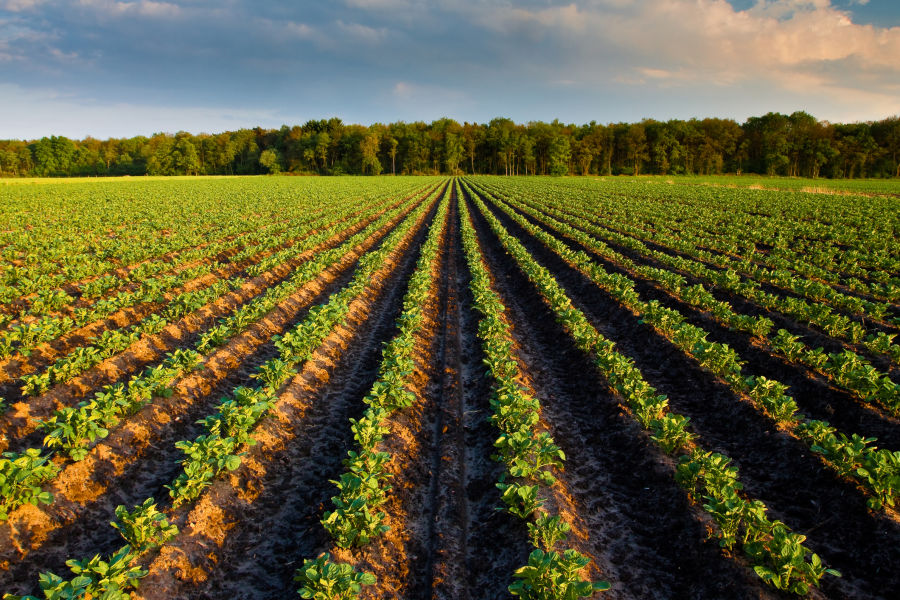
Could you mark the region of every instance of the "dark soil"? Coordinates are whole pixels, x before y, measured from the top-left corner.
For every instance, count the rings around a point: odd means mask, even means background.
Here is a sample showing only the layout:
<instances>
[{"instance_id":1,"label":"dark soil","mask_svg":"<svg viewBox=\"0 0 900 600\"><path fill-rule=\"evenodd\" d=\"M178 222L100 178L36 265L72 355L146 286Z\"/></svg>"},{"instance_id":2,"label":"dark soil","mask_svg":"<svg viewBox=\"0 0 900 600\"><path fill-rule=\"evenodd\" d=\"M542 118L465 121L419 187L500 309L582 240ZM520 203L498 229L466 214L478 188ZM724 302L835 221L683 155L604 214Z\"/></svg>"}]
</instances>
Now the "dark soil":
<instances>
[{"instance_id":1,"label":"dark soil","mask_svg":"<svg viewBox=\"0 0 900 600\"><path fill-rule=\"evenodd\" d=\"M576 305L602 334L616 342L620 352L633 359L649 383L668 396L673 411L689 417L702 446L733 458L749 496L763 501L769 508L772 517L782 520L795 531L809 534L808 546L821 555L828 565L843 572L844 578L825 577L822 588L830 598L878 598L887 590L900 590L900 572L884 567L900 562L900 525L883 516L871 515L866 509L864 496L849 483L839 480L799 441L775 429L770 420L734 397L730 390L638 319L494 208L501 221L556 278Z\"/></svg>"}]
</instances>

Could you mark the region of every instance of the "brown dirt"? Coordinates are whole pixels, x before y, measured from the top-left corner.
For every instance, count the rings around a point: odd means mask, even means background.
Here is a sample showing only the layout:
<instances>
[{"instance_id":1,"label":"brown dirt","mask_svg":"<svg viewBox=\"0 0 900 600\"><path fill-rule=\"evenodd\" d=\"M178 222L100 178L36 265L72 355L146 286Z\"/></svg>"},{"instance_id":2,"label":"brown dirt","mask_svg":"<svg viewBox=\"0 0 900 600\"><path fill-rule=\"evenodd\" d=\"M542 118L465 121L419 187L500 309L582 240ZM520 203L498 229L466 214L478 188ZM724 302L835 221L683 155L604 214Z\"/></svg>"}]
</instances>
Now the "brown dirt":
<instances>
[{"instance_id":1,"label":"brown dirt","mask_svg":"<svg viewBox=\"0 0 900 600\"><path fill-rule=\"evenodd\" d=\"M361 399L377 374L381 341L388 338L402 301L402 284L415 266L415 253L410 251L424 239L426 217L421 218L402 246L388 258L366 293L352 302L347 322L332 333L280 395L275 407L254 435L258 443L250 449L240 468L212 486L187 514L178 514L179 520L185 524L180 535L149 563L150 573L136 596L144 599L169 598L189 593L196 598L218 598L250 594L256 598L284 598L293 592L292 573L304 556L311 556L325 535L317 521L332 489L327 480L340 474L341 447L347 447L351 438L347 418L361 413ZM239 521L253 523L234 530L231 525Z\"/></svg>"},{"instance_id":2,"label":"brown dirt","mask_svg":"<svg viewBox=\"0 0 900 600\"><path fill-rule=\"evenodd\" d=\"M108 491L114 490L120 497L130 485L133 505L149 495L165 494L160 482L168 482L178 471L172 465L180 453L170 448L173 441L183 438L195 419L203 416L218 393L225 393L236 385L244 384L255 363L261 363L276 351L270 341L273 334L284 332L305 314L306 309L348 280L357 258L373 247L400 217L379 232L371 236L315 280L304 286L261 320L212 354L205 363L205 369L193 373L179 382L170 398L158 398L93 448L85 460L67 466L48 488L55 496L54 504L38 509L24 507L14 512L7 522L0 525L0 568L14 564L36 549L47 545L55 539L70 537L81 522L90 527L91 514L112 515L112 508L121 500L108 498ZM21 567L33 572L41 565L21 563ZM56 553L71 552L71 544L63 544Z\"/></svg>"},{"instance_id":3,"label":"brown dirt","mask_svg":"<svg viewBox=\"0 0 900 600\"><path fill-rule=\"evenodd\" d=\"M334 247L364 228L384 211L379 212L361 220L327 241L293 258L258 276L247 279L239 289L225 294L215 301L168 325L158 334L146 337L136 342L123 352L105 360L68 383L57 385L44 394L14 402L0 420L0 449L12 448L18 450L41 443L34 435L38 420L50 416L53 411L70 404L102 386L119 381L144 367L157 361L166 353L178 348L188 347L193 340L214 324L215 320L230 313L288 277L298 267L326 248Z\"/></svg>"}]
</instances>

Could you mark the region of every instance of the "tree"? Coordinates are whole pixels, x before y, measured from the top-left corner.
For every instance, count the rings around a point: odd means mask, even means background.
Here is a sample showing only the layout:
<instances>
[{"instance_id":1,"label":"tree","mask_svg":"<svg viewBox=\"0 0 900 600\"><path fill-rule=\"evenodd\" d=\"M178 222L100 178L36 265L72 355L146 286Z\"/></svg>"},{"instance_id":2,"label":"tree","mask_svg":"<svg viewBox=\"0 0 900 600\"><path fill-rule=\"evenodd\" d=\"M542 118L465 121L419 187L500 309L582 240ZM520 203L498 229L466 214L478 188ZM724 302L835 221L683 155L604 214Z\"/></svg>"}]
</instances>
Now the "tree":
<instances>
[{"instance_id":1,"label":"tree","mask_svg":"<svg viewBox=\"0 0 900 600\"><path fill-rule=\"evenodd\" d=\"M265 150L260 154L259 161L259 165L265 169L268 173L273 174L281 172L280 158L275 150L270 148Z\"/></svg>"},{"instance_id":2,"label":"tree","mask_svg":"<svg viewBox=\"0 0 900 600\"><path fill-rule=\"evenodd\" d=\"M444 151L445 163L448 173L453 174L457 174L459 170L458 166L463 157L464 150L460 137L452 133L448 133L445 138Z\"/></svg>"},{"instance_id":3,"label":"tree","mask_svg":"<svg viewBox=\"0 0 900 600\"><path fill-rule=\"evenodd\" d=\"M550 174L557 176L566 175L569 171L569 163L571 156L571 149L569 139L562 135L557 135L552 140L550 145L548 154L549 158Z\"/></svg>"},{"instance_id":4,"label":"tree","mask_svg":"<svg viewBox=\"0 0 900 600\"><path fill-rule=\"evenodd\" d=\"M317 135L315 141L315 155L321 162L321 168L323 172L327 169L327 165L328 149L331 142L331 136L326 132L322 132Z\"/></svg>"},{"instance_id":5,"label":"tree","mask_svg":"<svg viewBox=\"0 0 900 600\"><path fill-rule=\"evenodd\" d=\"M394 137L390 137L389 142L389 154L391 158L392 175L396 175L395 161L399 144L398 140Z\"/></svg>"},{"instance_id":6,"label":"tree","mask_svg":"<svg viewBox=\"0 0 900 600\"><path fill-rule=\"evenodd\" d=\"M362 140L360 144L360 148L362 155L362 174L369 173L376 176L382 172L382 166L377 156L379 144L378 136L374 134L368 134Z\"/></svg>"},{"instance_id":7,"label":"tree","mask_svg":"<svg viewBox=\"0 0 900 600\"><path fill-rule=\"evenodd\" d=\"M643 124L632 124L626 132L624 141L627 154L633 168L632 172L635 176L640 174L642 165L644 160L648 160L649 156L645 129Z\"/></svg>"},{"instance_id":8,"label":"tree","mask_svg":"<svg viewBox=\"0 0 900 600\"><path fill-rule=\"evenodd\" d=\"M199 172L200 168L199 158L197 149L192 142L189 134L181 132L176 135L176 140L172 151L171 160L172 168L176 174L195 175Z\"/></svg>"}]
</instances>

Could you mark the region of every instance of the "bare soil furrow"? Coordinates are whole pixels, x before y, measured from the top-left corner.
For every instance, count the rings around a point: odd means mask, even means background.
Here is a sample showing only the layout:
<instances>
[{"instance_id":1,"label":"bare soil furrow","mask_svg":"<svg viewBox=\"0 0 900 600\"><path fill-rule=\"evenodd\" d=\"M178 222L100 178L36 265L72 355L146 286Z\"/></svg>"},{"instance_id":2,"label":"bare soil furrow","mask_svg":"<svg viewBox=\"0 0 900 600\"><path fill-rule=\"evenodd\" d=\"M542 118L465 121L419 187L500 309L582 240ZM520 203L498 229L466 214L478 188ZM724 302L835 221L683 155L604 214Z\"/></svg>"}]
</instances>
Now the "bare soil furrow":
<instances>
[{"instance_id":1,"label":"bare soil furrow","mask_svg":"<svg viewBox=\"0 0 900 600\"><path fill-rule=\"evenodd\" d=\"M518 341L542 403L542 410L556 441L567 454L565 477L581 517L589 525L591 554L597 557L603 576L612 582L614 598L745 598L768 597L755 576L721 554L716 541L707 540L705 525L673 479L674 467L618 402L590 358L576 348L530 283L509 258L474 205L471 210L481 242L503 300L519 333Z\"/></svg>"},{"instance_id":2,"label":"bare soil furrow","mask_svg":"<svg viewBox=\"0 0 900 600\"><path fill-rule=\"evenodd\" d=\"M74 538L77 528L109 520L113 508L127 495L133 505L149 496L164 497L166 493L163 487L177 471L174 462L181 454L173 446L174 441L193 437L199 428L195 420L205 415L218 398L238 385L246 385L254 368L278 352L271 341L273 335L284 332L303 317L310 306L322 300L349 280L359 257L376 246L399 218L360 244L315 280L304 286L261 320L211 355L202 368L178 382L171 398L158 398L93 448L85 460L67 466L48 488L56 496L52 505L40 508L27 505L14 512L0 527L0 567L17 567L16 563L37 548L42 548L41 557L63 539ZM50 568L67 558L61 555L46 559L39 569ZM85 552L96 552L95 545L85 544ZM103 531L99 535L114 541L115 537ZM29 558L28 567L37 562L41 559ZM71 544L59 544L70 548L65 553L72 555ZM15 573L11 573L13 582L20 578Z\"/></svg>"},{"instance_id":3,"label":"bare soil furrow","mask_svg":"<svg viewBox=\"0 0 900 600\"><path fill-rule=\"evenodd\" d=\"M435 355L438 359L431 366L431 386L429 393L436 406L430 425L431 435L430 459L431 475L428 487L427 548L415 585L411 586L410 597L423 598L468 600L472 597L466 574L466 562L469 516L466 490L467 470L465 459L465 422L463 360L481 365L483 358L474 339L468 339L467 356L463 354L461 310L471 310L470 298L463 299L468 284L462 273L465 268L460 250L457 199L454 188L450 211L444 254L441 258L441 289L436 326L440 330Z\"/></svg>"},{"instance_id":4,"label":"bare soil furrow","mask_svg":"<svg viewBox=\"0 0 900 600\"><path fill-rule=\"evenodd\" d=\"M415 249L422 243L433 209L408 239L404 249L386 263L366 294L352 302L347 322L337 328L280 395L275 407L253 436L259 441L243 460L241 467L213 485L193 506L176 514L182 531L149 565L150 573L139 591L143 599L251 597L260 598L289 598L294 592L293 574L304 558L314 556L329 542L319 520L335 487L328 481L340 475L341 462L352 442L348 418L362 414L363 398L377 376L382 343L390 338L401 309L404 285L415 266Z\"/></svg>"},{"instance_id":5,"label":"bare soil furrow","mask_svg":"<svg viewBox=\"0 0 900 600\"><path fill-rule=\"evenodd\" d=\"M843 578L825 578L823 588L829 596L854 598L879 598L885 589L900 589L900 573L886 566L900 562L900 526L885 515L872 515L866 509L865 498L852 483L839 479L800 441L776 429L769 419L749 405L736 399L729 389L645 324L531 237L513 222L497 211L498 218L555 277L578 307L601 333L615 342L623 354L632 358L649 383L669 396L672 410L691 418L691 429L699 435L702 446L733 458L749 496L762 500L769 508L772 515L800 533L809 533L808 545L844 574Z\"/></svg>"}]
</instances>

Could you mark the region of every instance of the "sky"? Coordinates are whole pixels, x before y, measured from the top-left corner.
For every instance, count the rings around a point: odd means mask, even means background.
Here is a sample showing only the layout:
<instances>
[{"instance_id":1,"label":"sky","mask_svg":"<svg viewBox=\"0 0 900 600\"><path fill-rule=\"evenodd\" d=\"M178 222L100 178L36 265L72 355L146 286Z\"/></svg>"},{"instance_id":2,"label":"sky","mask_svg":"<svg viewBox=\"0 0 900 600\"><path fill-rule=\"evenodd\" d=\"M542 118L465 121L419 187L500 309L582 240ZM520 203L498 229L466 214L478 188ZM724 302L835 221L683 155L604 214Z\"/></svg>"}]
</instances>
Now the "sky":
<instances>
[{"instance_id":1,"label":"sky","mask_svg":"<svg viewBox=\"0 0 900 600\"><path fill-rule=\"evenodd\" d=\"M500 115L521 122L558 119L567 123L610 122L699 117L744 119L774 111L788 114L800 109L830 122L871 121L900 113L900 0L477 0L457 1L439 0L0 0L0 139L34 139L47 135L107 138L180 131L215 132L258 126L272 128L336 116L348 124L441 119L484 122Z\"/></svg>"}]
</instances>

